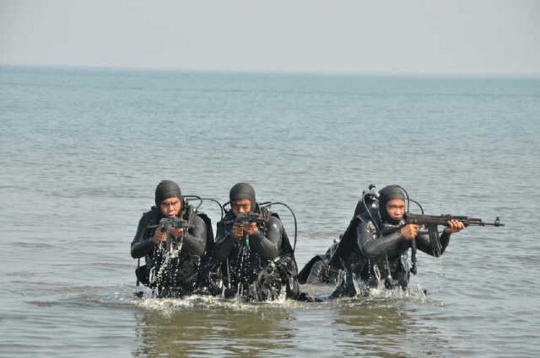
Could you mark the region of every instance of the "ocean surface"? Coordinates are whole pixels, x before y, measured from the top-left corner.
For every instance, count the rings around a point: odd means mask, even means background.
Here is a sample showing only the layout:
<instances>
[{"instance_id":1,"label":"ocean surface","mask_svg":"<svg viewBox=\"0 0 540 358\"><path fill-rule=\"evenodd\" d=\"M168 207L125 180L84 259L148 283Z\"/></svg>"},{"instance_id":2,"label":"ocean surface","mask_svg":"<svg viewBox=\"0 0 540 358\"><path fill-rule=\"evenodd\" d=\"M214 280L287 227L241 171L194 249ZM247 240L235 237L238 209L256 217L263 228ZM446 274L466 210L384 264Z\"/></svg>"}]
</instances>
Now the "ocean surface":
<instances>
[{"instance_id":1,"label":"ocean surface","mask_svg":"<svg viewBox=\"0 0 540 358\"><path fill-rule=\"evenodd\" d=\"M377 77L344 75L170 72L93 69L0 67L0 284L0 357L229 357L538 357L540 320L540 78ZM155 187L163 178L178 181L184 193L227 202L229 187L242 180L253 184L259 201L285 202L298 218L296 256L300 268L315 254L323 254L334 239L345 230L362 191L374 183L378 188L398 183L432 215L447 213L479 217L489 222L499 216L505 227L470 227L453 237L446 253L437 259L419 252L417 273L408 292L376 292L370 297L311 303L285 301L251 304L217 298L199 297L172 299L137 298L134 271L138 262L130 257L130 246L140 215L153 204ZM272 209L280 214L290 235L295 236L292 214L279 204ZM219 206L208 200L199 208L209 214L215 224L220 218ZM302 289L323 298L333 287L313 285Z\"/></svg>"}]
</instances>

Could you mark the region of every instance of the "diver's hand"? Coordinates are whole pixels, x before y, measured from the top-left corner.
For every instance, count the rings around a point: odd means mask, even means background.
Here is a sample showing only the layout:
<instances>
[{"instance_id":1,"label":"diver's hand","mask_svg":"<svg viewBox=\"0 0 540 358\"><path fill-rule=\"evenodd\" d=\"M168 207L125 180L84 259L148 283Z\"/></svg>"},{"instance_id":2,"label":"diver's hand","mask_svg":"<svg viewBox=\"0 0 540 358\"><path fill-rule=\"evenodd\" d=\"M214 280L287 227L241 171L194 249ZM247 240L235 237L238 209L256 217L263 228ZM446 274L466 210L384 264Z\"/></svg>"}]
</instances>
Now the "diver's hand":
<instances>
[{"instance_id":1,"label":"diver's hand","mask_svg":"<svg viewBox=\"0 0 540 358\"><path fill-rule=\"evenodd\" d=\"M256 223L254 222L247 222L243 224L243 230L246 232L250 235L252 235L258 231L258 228Z\"/></svg>"},{"instance_id":2,"label":"diver's hand","mask_svg":"<svg viewBox=\"0 0 540 358\"><path fill-rule=\"evenodd\" d=\"M164 230L163 226L161 226L156 229L153 239L154 244L158 244L162 242L166 242L167 240L167 234Z\"/></svg>"},{"instance_id":3,"label":"diver's hand","mask_svg":"<svg viewBox=\"0 0 540 358\"><path fill-rule=\"evenodd\" d=\"M465 225L461 222L457 220L451 220L449 221L448 222L448 227L444 229L444 232L448 234L455 233L456 233L464 229L465 227Z\"/></svg>"},{"instance_id":4,"label":"diver's hand","mask_svg":"<svg viewBox=\"0 0 540 358\"><path fill-rule=\"evenodd\" d=\"M171 228L169 231L171 235L178 238L183 236L184 229L182 228Z\"/></svg>"},{"instance_id":5,"label":"diver's hand","mask_svg":"<svg viewBox=\"0 0 540 358\"><path fill-rule=\"evenodd\" d=\"M401 228L401 232L405 239L406 240L411 240L417 237L419 226L414 224L409 224Z\"/></svg>"},{"instance_id":6,"label":"diver's hand","mask_svg":"<svg viewBox=\"0 0 540 358\"><path fill-rule=\"evenodd\" d=\"M235 223L233 226L231 234L234 239L239 239L243 237L244 236L244 232L243 225L240 223Z\"/></svg>"}]
</instances>

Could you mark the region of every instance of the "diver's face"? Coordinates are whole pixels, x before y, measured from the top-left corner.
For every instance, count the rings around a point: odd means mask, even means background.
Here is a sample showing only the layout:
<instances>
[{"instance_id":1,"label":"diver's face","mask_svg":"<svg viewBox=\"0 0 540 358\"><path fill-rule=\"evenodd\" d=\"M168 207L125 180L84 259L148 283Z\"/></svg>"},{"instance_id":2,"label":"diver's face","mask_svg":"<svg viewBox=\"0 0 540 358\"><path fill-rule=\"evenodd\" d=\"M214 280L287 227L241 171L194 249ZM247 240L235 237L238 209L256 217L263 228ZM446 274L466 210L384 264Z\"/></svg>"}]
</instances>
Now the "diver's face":
<instances>
[{"instance_id":1,"label":"diver's face","mask_svg":"<svg viewBox=\"0 0 540 358\"><path fill-rule=\"evenodd\" d=\"M182 203L179 197L172 197L166 199L161 202L160 208L163 215L168 218L172 218L176 217L179 213L182 207Z\"/></svg>"},{"instance_id":2,"label":"diver's face","mask_svg":"<svg viewBox=\"0 0 540 358\"><path fill-rule=\"evenodd\" d=\"M394 220L398 221L402 219L405 213L405 201L401 199L391 199L386 205L386 209L389 217Z\"/></svg>"},{"instance_id":3,"label":"diver's face","mask_svg":"<svg viewBox=\"0 0 540 358\"><path fill-rule=\"evenodd\" d=\"M242 199L234 201L231 205L232 210L235 215L241 214L239 213L245 214L249 213L252 209L252 205L251 200L247 199Z\"/></svg>"}]
</instances>

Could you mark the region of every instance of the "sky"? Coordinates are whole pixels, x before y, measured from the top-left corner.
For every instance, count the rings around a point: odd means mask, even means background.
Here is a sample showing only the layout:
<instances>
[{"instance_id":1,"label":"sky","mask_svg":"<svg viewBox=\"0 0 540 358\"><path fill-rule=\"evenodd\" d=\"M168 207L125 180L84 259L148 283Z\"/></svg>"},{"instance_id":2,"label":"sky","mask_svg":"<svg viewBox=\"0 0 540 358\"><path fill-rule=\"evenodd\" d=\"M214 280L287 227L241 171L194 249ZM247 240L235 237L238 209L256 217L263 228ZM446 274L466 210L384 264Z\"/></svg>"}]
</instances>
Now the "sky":
<instances>
[{"instance_id":1,"label":"sky","mask_svg":"<svg viewBox=\"0 0 540 358\"><path fill-rule=\"evenodd\" d=\"M540 0L286 0L0 0L0 65L60 66L190 70L383 74L540 75Z\"/></svg>"}]
</instances>

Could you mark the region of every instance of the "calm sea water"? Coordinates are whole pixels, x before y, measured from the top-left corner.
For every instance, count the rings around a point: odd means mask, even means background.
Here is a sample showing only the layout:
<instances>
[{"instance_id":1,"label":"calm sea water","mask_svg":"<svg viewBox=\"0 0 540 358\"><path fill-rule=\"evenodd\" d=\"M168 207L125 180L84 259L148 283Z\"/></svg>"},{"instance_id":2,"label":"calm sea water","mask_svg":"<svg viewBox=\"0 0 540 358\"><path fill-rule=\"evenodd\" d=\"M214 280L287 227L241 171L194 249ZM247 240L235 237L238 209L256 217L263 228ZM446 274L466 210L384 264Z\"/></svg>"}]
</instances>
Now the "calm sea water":
<instances>
[{"instance_id":1,"label":"calm sea water","mask_svg":"<svg viewBox=\"0 0 540 358\"><path fill-rule=\"evenodd\" d=\"M155 72L0 67L0 225L1 231L0 356L9 357L155 357L257 356L484 357L538 357L538 330L540 326L540 243L538 206L540 202L540 79L369 77L356 76ZM401 183L429 214L453 213L491 220L500 215L505 228L471 227L454 236L445 255L438 260L419 253L418 274L409 293L379 293L368 299L347 299L318 303L283 302L252 304L202 297L171 300L134 299L136 261L130 258L129 249L140 215L152 205L154 188L161 179L178 180L184 192L226 202L229 188L239 180L253 183L260 201L283 201L292 208L298 220L297 262L302 267L314 254L323 253L334 238L346 228L360 194L371 182L380 187ZM283 207L275 206L290 233L295 232L291 214ZM220 217L218 205L206 201L201 208L216 222ZM329 287L311 286L304 289L323 298Z\"/></svg>"}]
</instances>

